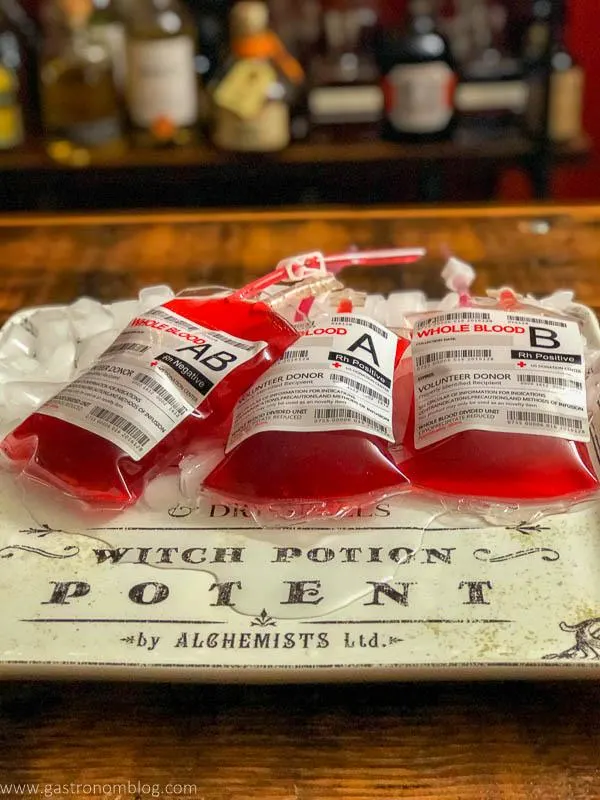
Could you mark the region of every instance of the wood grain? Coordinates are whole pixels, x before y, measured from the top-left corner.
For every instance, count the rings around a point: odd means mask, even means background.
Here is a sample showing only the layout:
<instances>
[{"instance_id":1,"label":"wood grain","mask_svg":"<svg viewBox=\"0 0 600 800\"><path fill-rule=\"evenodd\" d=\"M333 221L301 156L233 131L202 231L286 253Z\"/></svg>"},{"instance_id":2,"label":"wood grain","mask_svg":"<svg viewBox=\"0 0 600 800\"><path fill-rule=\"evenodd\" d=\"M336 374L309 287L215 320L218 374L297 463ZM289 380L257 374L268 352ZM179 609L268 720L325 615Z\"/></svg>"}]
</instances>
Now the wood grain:
<instances>
[{"instance_id":1,"label":"wood grain","mask_svg":"<svg viewBox=\"0 0 600 800\"><path fill-rule=\"evenodd\" d=\"M393 800L404 797L419 800L589 800L600 797L600 729L598 725L600 686L587 684L523 684L260 687L214 687L131 685L17 685L0 687L0 774L2 782L38 782L42 784L140 782L160 786L160 797L168 797L167 783L195 784L198 799L219 800ZM69 796L84 799L87 795L80 789Z\"/></svg>"},{"instance_id":2,"label":"wood grain","mask_svg":"<svg viewBox=\"0 0 600 800\"><path fill-rule=\"evenodd\" d=\"M246 687L12 682L0 685L0 794L13 798L28 794L6 793L2 784L37 783L55 790L58 784L146 783L166 799L169 783L195 784L197 797L206 800L420 800L590 800L600 797L600 685L593 683L525 683ZM422 264L408 268L350 275L354 285L375 290L419 287L434 295L443 291L437 273L450 251L476 264L479 288L510 283L525 291L548 292L561 287L575 287L579 299L600 310L600 207L558 207L312 211L224 214L161 214L72 217L5 217L0 219L0 312L5 317L20 307L49 302L69 302L83 293L107 300L129 296L148 283L167 282L177 288L207 282L236 285L270 268L280 257L309 249L340 250L351 246L425 245L430 252ZM83 800L90 793L76 788L66 796Z\"/></svg>"},{"instance_id":3,"label":"wood grain","mask_svg":"<svg viewBox=\"0 0 600 800\"><path fill-rule=\"evenodd\" d=\"M309 249L340 251L348 247L425 246L429 255L420 263L406 268L366 271L350 270L346 277L353 286L374 291L422 288L434 297L444 292L438 273L450 252L474 263L478 272L478 289L510 283L520 290L541 294L563 287L573 288L580 300L600 310L600 283L597 276L600 259L600 208L595 206L502 208L492 206L478 209L377 210L347 210L250 213L129 214L82 216L4 216L0 224L0 261L3 279L0 294L0 314L4 318L21 306L53 302L65 303L84 293L107 301L134 294L144 285L165 282L178 289L199 284L237 285L270 269L282 257Z\"/></svg>"}]
</instances>

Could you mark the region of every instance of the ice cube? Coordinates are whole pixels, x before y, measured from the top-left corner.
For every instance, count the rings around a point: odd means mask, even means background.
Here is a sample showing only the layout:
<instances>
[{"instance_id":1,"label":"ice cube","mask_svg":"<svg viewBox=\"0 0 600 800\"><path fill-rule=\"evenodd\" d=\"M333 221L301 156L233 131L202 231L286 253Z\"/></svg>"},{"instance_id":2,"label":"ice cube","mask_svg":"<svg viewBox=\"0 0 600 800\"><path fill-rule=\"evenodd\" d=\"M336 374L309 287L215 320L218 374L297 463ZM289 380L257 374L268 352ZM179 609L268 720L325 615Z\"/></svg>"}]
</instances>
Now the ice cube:
<instances>
[{"instance_id":1,"label":"ice cube","mask_svg":"<svg viewBox=\"0 0 600 800\"><path fill-rule=\"evenodd\" d=\"M202 452L190 453L184 456L179 464L181 493L187 502L196 503L204 480L223 458L224 454L224 441L219 439L205 441Z\"/></svg>"},{"instance_id":2,"label":"ice cube","mask_svg":"<svg viewBox=\"0 0 600 800\"><path fill-rule=\"evenodd\" d=\"M366 315L385 324L385 299L383 295L379 294L371 294L367 296L363 310ZM382 308L384 312L382 317Z\"/></svg>"},{"instance_id":3,"label":"ice cube","mask_svg":"<svg viewBox=\"0 0 600 800\"><path fill-rule=\"evenodd\" d=\"M45 379L58 382L66 382L71 380L74 376L74 368L76 351L76 347L74 341L67 341L58 345L52 354L45 363L46 375Z\"/></svg>"},{"instance_id":4,"label":"ice cube","mask_svg":"<svg viewBox=\"0 0 600 800\"><path fill-rule=\"evenodd\" d=\"M3 386L3 397L5 407L16 412L16 416L23 418L39 407L62 388L62 384L52 383L44 383L29 380L31 381L24 381L12 382Z\"/></svg>"},{"instance_id":5,"label":"ice cube","mask_svg":"<svg viewBox=\"0 0 600 800\"><path fill-rule=\"evenodd\" d=\"M179 486L179 473L176 471L170 471L159 476L150 481L146 487L143 496L143 500L150 509L157 511L165 511L177 505L182 499Z\"/></svg>"},{"instance_id":6,"label":"ice cube","mask_svg":"<svg viewBox=\"0 0 600 800\"><path fill-rule=\"evenodd\" d=\"M445 311L449 311L454 309L458 307L459 303L459 295L454 292L450 292L443 297L440 301L435 302L434 306L434 310Z\"/></svg>"},{"instance_id":7,"label":"ice cube","mask_svg":"<svg viewBox=\"0 0 600 800\"><path fill-rule=\"evenodd\" d=\"M56 338L67 339L71 334L69 322L69 318L66 312L48 311L41 310L34 313L31 318L31 322L35 327L39 339L42 335L50 335Z\"/></svg>"},{"instance_id":8,"label":"ice cube","mask_svg":"<svg viewBox=\"0 0 600 800\"><path fill-rule=\"evenodd\" d=\"M68 313L71 318L76 317L88 316L100 310L104 310L102 304L97 300L87 297L81 297L72 303L68 308Z\"/></svg>"},{"instance_id":9,"label":"ice cube","mask_svg":"<svg viewBox=\"0 0 600 800\"><path fill-rule=\"evenodd\" d=\"M22 324L18 323L10 326L7 330L2 342L1 352L3 358L12 359L24 356L31 357L35 356L36 344L36 338L31 331L26 329Z\"/></svg>"},{"instance_id":10,"label":"ice cube","mask_svg":"<svg viewBox=\"0 0 600 800\"><path fill-rule=\"evenodd\" d=\"M423 312L427 310L427 299L423 292L419 291L401 291L392 293L388 297L386 309L386 324L391 328L400 328L406 325L406 316Z\"/></svg>"},{"instance_id":11,"label":"ice cube","mask_svg":"<svg viewBox=\"0 0 600 800\"><path fill-rule=\"evenodd\" d=\"M62 313L50 312L46 315L42 310L33 316L32 320L36 327L38 333L36 355L39 362L43 365L52 357L57 347L66 342L73 341L73 336L68 317Z\"/></svg>"},{"instance_id":12,"label":"ice cube","mask_svg":"<svg viewBox=\"0 0 600 800\"><path fill-rule=\"evenodd\" d=\"M100 333L110 330L113 326L113 317L103 305L97 301L87 298L80 298L69 307L69 315L73 332L76 339L81 340Z\"/></svg>"},{"instance_id":13,"label":"ice cube","mask_svg":"<svg viewBox=\"0 0 600 800\"><path fill-rule=\"evenodd\" d=\"M77 347L76 358L76 367L79 372L87 369L93 365L99 357L114 341L117 335L116 331L113 329L88 338L80 342Z\"/></svg>"},{"instance_id":14,"label":"ice cube","mask_svg":"<svg viewBox=\"0 0 600 800\"><path fill-rule=\"evenodd\" d=\"M113 319L113 327L120 331L127 326L132 319L136 317L141 310L138 300L126 300L116 302L111 304L108 309Z\"/></svg>"},{"instance_id":15,"label":"ice cube","mask_svg":"<svg viewBox=\"0 0 600 800\"><path fill-rule=\"evenodd\" d=\"M160 305L174 298L174 293L170 287L166 285L157 285L150 287L146 287L139 292L139 302L142 313Z\"/></svg>"},{"instance_id":16,"label":"ice cube","mask_svg":"<svg viewBox=\"0 0 600 800\"><path fill-rule=\"evenodd\" d=\"M40 369L40 365L37 360L23 355L11 358L6 364L8 368L7 380L18 380L25 375L30 375L34 373L39 373Z\"/></svg>"},{"instance_id":17,"label":"ice cube","mask_svg":"<svg viewBox=\"0 0 600 800\"><path fill-rule=\"evenodd\" d=\"M573 304L574 298L574 292L565 290L558 290L540 301L540 305L554 310L563 311L567 310L569 306Z\"/></svg>"}]
</instances>

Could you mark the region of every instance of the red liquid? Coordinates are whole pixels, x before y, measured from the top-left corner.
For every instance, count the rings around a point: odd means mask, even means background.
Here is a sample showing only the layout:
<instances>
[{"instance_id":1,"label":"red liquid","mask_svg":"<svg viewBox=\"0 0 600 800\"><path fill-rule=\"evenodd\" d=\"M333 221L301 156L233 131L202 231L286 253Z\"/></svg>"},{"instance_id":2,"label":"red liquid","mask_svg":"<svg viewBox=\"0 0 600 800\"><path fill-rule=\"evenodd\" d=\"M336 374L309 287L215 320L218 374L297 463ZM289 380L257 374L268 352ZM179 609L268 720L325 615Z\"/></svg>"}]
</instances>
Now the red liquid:
<instances>
[{"instance_id":1,"label":"red liquid","mask_svg":"<svg viewBox=\"0 0 600 800\"><path fill-rule=\"evenodd\" d=\"M205 487L235 501L252 505L291 504L318 504L324 516L336 514L342 508L365 502L375 502L390 492L397 491L406 481L400 469L395 465L384 440L358 431L338 431L309 433L266 431L255 435L239 444L212 472L204 482Z\"/></svg>"},{"instance_id":2,"label":"red liquid","mask_svg":"<svg viewBox=\"0 0 600 800\"><path fill-rule=\"evenodd\" d=\"M391 493L399 491L407 482L401 469L395 464L387 442L379 437L351 429L319 432L267 431L258 433L243 441L227 455L205 480L204 486L233 501L261 506L276 505L317 505L321 516L338 514L342 509L368 502L376 502ZM409 342L402 339L397 344L396 367Z\"/></svg>"},{"instance_id":3,"label":"red liquid","mask_svg":"<svg viewBox=\"0 0 600 800\"><path fill-rule=\"evenodd\" d=\"M121 508L134 502L141 494L147 481L180 459L189 445L213 431L231 412L238 399L254 382L299 337L295 330L263 303L251 303L232 297L209 300L177 298L162 306L206 328L225 332L246 340L267 342L267 347L251 359L225 376L199 407L139 461L135 461L114 444L73 424L42 414L34 413L4 440L1 447L9 458L23 466L24 474L42 483L59 489L66 494L92 505L111 508Z\"/></svg>"},{"instance_id":4,"label":"red liquid","mask_svg":"<svg viewBox=\"0 0 600 800\"><path fill-rule=\"evenodd\" d=\"M414 446L414 405L409 418L404 445L413 456L399 465L412 485L417 488L444 494L495 500L519 501L553 500L584 494L598 488L598 483L585 444L546 436L483 431L467 431L458 433L443 441L418 450Z\"/></svg>"}]
</instances>

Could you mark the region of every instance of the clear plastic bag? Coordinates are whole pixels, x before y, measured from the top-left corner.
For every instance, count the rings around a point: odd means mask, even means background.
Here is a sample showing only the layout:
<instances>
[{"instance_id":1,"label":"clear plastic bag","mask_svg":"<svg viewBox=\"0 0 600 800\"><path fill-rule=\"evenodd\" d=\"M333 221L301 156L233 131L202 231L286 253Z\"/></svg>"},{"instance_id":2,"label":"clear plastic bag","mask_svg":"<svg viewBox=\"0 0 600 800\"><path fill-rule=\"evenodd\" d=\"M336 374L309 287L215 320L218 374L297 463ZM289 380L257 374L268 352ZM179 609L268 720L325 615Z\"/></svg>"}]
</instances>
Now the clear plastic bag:
<instances>
[{"instance_id":1,"label":"clear plastic bag","mask_svg":"<svg viewBox=\"0 0 600 800\"><path fill-rule=\"evenodd\" d=\"M36 410L5 437L1 445L2 456L24 487L35 485L55 491L86 508L120 510L138 500L148 482L178 466L185 454L193 453L196 473L200 464L209 463L226 439L227 421L238 399L281 355L300 335L290 322L304 318L303 304L308 308L315 297L342 288L334 273L346 264L361 262L360 254L333 257L331 271L323 254L309 253L282 261L273 272L236 291L222 287L188 290L154 308L142 302L143 312L129 322L116 340L110 335L105 347L91 348L88 367L74 376ZM393 250L369 255L377 264L417 259L422 251ZM92 321L86 319L86 310L95 304L87 299L78 302L77 333L84 335Z\"/></svg>"},{"instance_id":2,"label":"clear plastic bag","mask_svg":"<svg viewBox=\"0 0 600 800\"><path fill-rule=\"evenodd\" d=\"M554 297L552 302L523 298L508 289L488 293L486 298L472 298L468 290L472 276L459 261L446 277L454 292L444 312L426 315L415 321L410 369L403 378L411 403L403 443L405 452L398 464L415 490L431 492L462 505L484 501L527 507L533 513L551 503L575 502L598 489L598 479L588 452L588 425L584 384L584 342L577 317L569 313L569 298Z\"/></svg>"},{"instance_id":3,"label":"clear plastic bag","mask_svg":"<svg viewBox=\"0 0 600 800\"><path fill-rule=\"evenodd\" d=\"M392 454L394 442L393 400L396 370L409 343L368 317L348 311L331 315L323 314L303 331L303 335L242 399L236 408L227 454L203 481L205 489L226 500L245 504L262 523L270 518L303 521L321 517L343 517L356 506L376 503L407 488L407 483Z\"/></svg>"},{"instance_id":4,"label":"clear plastic bag","mask_svg":"<svg viewBox=\"0 0 600 800\"><path fill-rule=\"evenodd\" d=\"M121 509L135 501L142 494L146 482L167 468L177 465L185 450L215 429L230 413L238 398L281 354L299 335L286 321L265 304L231 294L215 298L180 296L133 320L95 365L24 421L2 441L2 452L23 477L60 490L64 495L95 507Z\"/></svg>"}]
</instances>

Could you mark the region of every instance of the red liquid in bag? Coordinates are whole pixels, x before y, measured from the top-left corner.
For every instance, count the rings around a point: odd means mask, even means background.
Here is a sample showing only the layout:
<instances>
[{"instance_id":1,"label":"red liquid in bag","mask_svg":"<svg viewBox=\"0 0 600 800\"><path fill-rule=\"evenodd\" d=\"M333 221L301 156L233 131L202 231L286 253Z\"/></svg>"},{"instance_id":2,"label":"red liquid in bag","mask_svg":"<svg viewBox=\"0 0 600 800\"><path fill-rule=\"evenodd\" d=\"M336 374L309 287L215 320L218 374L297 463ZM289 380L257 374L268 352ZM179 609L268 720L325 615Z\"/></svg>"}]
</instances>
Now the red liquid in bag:
<instances>
[{"instance_id":1,"label":"red liquid in bag","mask_svg":"<svg viewBox=\"0 0 600 800\"><path fill-rule=\"evenodd\" d=\"M217 299L176 298L160 307L174 312L192 322L211 330L224 332L248 341L266 342L267 346L224 376L193 413L185 418L140 460L135 460L112 442L75 424L44 414L34 413L11 433L2 443L2 450L8 458L22 466L24 474L43 484L52 486L77 499L99 507L121 508L134 502L142 493L147 480L177 461L188 446L216 428L231 412L238 399L254 382L298 337L297 332L263 302L249 302L231 296Z\"/></svg>"},{"instance_id":2,"label":"red liquid in bag","mask_svg":"<svg viewBox=\"0 0 600 800\"><path fill-rule=\"evenodd\" d=\"M410 456L399 464L414 487L466 499L475 498L513 502L551 501L582 496L599 487L585 443L529 430L518 432L502 430L463 430L452 433L452 427L462 424L462 414L469 416L468 393L477 390L470 398L471 408L478 412L486 409L485 381L490 380L490 419L494 420L504 396L508 413L522 414L519 425L535 425L539 416L543 423L565 426L569 423L568 410L564 419L560 411L547 413L543 392L554 392L553 402L557 404L563 399L555 393L582 385L583 376L570 371L563 375L540 373L537 366L562 363L556 353L563 355L565 364L582 365L583 353L579 330L573 321L557 320L521 303L512 290L504 288L498 295L499 307L478 306L467 293L463 295L458 311L426 318L416 325L412 355L419 395L415 398L414 375L410 373L402 378L412 397L403 445ZM417 449L415 402L434 402L434 420L425 413L425 430L447 425L448 437ZM449 380L458 379L451 385L461 387L461 368L469 375L464 384L468 390L454 389L454 394L444 395ZM585 396L575 398L567 394L566 398L578 412L585 408ZM571 421L571 431L583 431L584 416ZM510 377L512 366L518 360L515 366L522 370L515 385ZM522 408L518 408L515 391L525 392L521 397ZM532 388L537 391L538 401L528 398ZM426 344L429 335L433 348ZM498 395L499 388L507 394Z\"/></svg>"},{"instance_id":3,"label":"red liquid in bag","mask_svg":"<svg viewBox=\"0 0 600 800\"><path fill-rule=\"evenodd\" d=\"M377 436L354 430L316 431L264 431L256 433L236 446L205 479L203 486L229 500L257 507L279 507L286 514L296 508L300 516L333 516L359 504L375 502L402 489L407 483L402 470L394 462L388 442ZM409 342L399 338L396 350L395 363L396 367Z\"/></svg>"},{"instance_id":4,"label":"red liquid in bag","mask_svg":"<svg viewBox=\"0 0 600 800\"><path fill-rule=\"evenodd\" d=\"M414 487L438 493L467 498L471 497L494 500L519 501L554 500L585 494L599 487L585 444L548 436L474 430L456 433L445 440L417 450L414 445L415 416L413 403L409 417L404 446L412 456L398 465Z\"/></svg>"},{"instance_id":5,"label":"red liquid in bag","mask_svg":"<svg viewBox=\"0 0 600 800\"><path fill-rule=\"evenodd\" d=\"M316 505L323 516L333 516L345 508L365 502L375 502L387 494L398 490L406 481L402 472L393 461L386 441L359 431L336 431L309 433L268 431L259 433L241 443L216 467L204 482L205 487L236 502L261 506L281 505L284 509L295 504L308 506Z\"/></svg>"}]
</instances>

